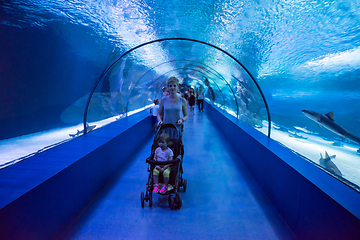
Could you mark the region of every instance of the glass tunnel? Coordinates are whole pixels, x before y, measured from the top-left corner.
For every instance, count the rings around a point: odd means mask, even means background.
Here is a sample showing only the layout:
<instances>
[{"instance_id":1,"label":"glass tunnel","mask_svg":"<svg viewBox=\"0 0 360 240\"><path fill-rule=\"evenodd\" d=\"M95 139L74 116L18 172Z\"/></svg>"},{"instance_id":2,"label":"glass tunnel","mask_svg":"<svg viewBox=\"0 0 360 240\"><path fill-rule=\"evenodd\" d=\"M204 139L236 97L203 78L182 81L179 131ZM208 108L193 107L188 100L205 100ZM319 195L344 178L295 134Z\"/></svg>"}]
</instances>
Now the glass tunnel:
<instances>
[{"instance_id":1,"label":"glass tunnel","mask_svg":"<svg viewBox=\"0 0 360 240\"><path fill-rule=\"evenodd\" d=\"M180 79L182 93L185 87L196 89L201 86L206 92L205 96L209 102L219 107L253 127L268 129L269 113L264 96L256 81L243 66L235 58L224 51L207 43L185 38L159 39L158 40L138 46L122 55L104 71L96 83L85 108L84 128L94 126L102 121L108 122L111 117L115 119L151 105L154 99L161 99L163 95L162 88L166 85L166 81L171 75ZM210 66L206 64L213 64L213 56L217 57L215 66ZM263 124L263 120L268 122Z\"/></svg>"},{"instance_id":2,"label":"glass tunnel","mask_svg":"<svg viewBox=\"0 0 360 240\"><path fill-rule=\"evenodd\" d=\"M162 97L161 90L169 77L176 76L180 81L182 87L203 87L207 103L215 106L278 142L359 192L360 178L360 49L359 11L360 5L358 1L178 1L90 1L11 1L5 0L0 2L0 74L1 82L0 92L1 106L0 167L5 168L55 146L140 111L148 111L154 100Z\"/></svg>"}]
</instances>

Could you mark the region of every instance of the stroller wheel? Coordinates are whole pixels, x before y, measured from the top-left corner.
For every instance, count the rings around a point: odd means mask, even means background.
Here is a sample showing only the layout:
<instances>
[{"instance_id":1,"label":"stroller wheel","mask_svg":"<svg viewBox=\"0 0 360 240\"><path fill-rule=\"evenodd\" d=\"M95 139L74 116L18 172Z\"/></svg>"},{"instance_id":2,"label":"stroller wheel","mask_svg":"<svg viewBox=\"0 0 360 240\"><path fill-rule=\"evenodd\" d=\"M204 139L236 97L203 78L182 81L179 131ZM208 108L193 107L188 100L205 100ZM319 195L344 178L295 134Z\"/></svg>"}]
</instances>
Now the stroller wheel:
<instances>
[{"instance_id":1,"label":"stroller wheel","mask_svg":"<svg viewBox=\"0 0 360 240\"><path fill-rule=\"evenodd\" d=\"M177 192L174 199L174 202L177 208L180 209L182 206L182 201L180 196Z\"/></svg>"},{"instance_id":2,"label":"stroller wheel","mask_svg":"<svg viewBox=\"0 0 360 240\"><path fill-rule=\"evenodd\" d=\"M153 193L149 192L149 206L152 207L152 202L153 204L152 199L152 194Z\"/></svg>"},{"instance_id":3,"label":"stroller wheel","mask_svg":"<svg viewBox=\"0 0 360 240\"><path fill-rule=\"evenodd\" d=\"M171 210L174 210L175 209L174 198L172 195L169 195L168 198L169 205Z\"/></svg>"},{"instance_id":4,"label":"stroller wheel","mask_svg":"<svg viewBox=\"0 0 360 240\"><path fill-rule=\"evenodd\" d=\"M144 192L141 192L141 205L144 209L144 199L145 201L144 196Z\"/></svg>"},{"instance_id":5,"label":"stroller wheel","mask_svg":"<svg viewBox=\"0 0 360 240\"><path fill-rule=\"evenodd\" d=\"M184 179L183 186L183 191L186 192L187 185L187 181L188 180Z\"/></svg>"}]
</instances>

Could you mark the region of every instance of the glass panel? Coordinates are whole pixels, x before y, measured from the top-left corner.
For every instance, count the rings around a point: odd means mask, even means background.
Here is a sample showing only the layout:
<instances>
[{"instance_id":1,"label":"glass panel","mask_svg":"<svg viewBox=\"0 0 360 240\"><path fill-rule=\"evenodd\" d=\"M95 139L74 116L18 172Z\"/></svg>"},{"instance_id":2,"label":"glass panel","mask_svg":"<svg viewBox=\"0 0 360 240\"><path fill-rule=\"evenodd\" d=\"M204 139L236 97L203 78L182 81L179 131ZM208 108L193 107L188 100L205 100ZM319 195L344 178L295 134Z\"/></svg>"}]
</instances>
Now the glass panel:
<instances>
[{"instance_id":1,"label":"glass panel","mask_svg":"<svg viewBox=\"0 0 360 240\"><path fill-rule=\"evenodd\" d=\"M129 91L127 90L132 83L128 80L129 72L132 62L131 55L122 59L115 64L103 77L97 86L90 100L87 113L87 118L88 124L87 124L90 129L96 127L98 128L125 116L126 112L126 103L125 99L129 98Z\"/></svg>"},{"instance_id":2,"label":"glass panel","mask_svg":"<svg viewBox=\"0 0 360 240\"><path fill-rule=\"evenodd\" d=\"M0 49L1 74L0 89L0 123L1 127L0 136L0 169L39 153L65 141L70 140L82 131L85 104L90 94L90 90L93 85L93 80L100 67L88 55L75 53L73 48L62 37L45 27L30 27L26 29L0 24L0 31L2 43ZM64 23L63 27L69 34L77 32L81 41L95 42L96 38L92 36L84 30L75 29L73 25ZM105 54L96 58L100 62L104 61L109 55Z\"/></svg>"},{"instance_id":3,"label":"glass panel","mask_svg":"<svg viewBox=\"0 0 360 240\"><path fill-rule=\"evenodd\" d=\"M259 89L252 78L241 68L233 68L232 80L232 84L235 86L236 96L238 104L239 114L239 119L267 135L268 135L269 120L265 102L261 93Z\"/></svg>"}]
</instances>

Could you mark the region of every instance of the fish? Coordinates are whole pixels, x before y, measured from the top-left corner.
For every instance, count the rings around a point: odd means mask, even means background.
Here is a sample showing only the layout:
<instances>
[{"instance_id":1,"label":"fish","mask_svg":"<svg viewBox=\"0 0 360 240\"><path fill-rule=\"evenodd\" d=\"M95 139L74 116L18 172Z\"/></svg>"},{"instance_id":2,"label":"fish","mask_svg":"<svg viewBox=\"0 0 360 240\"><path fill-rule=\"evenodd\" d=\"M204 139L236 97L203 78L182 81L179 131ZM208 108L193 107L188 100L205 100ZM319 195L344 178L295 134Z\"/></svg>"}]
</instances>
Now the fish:
<instances>
[{"instance_id":1,"label":"fish","mask_svg":"<svg viewBox=\"0 0 360 240\"><path fill-rule=\"evenodd\" d=\"M289 131L289 137L300 139L307 139L307 137L305 137L295 132Z\"/></svg>"},{"instance_id":2,"label":"fish","mask_svg":"<svg viewBox=\"0 0 360 240\"><path fill-rule=\"evenodd\" d=\"M342 177L342 173L341 172L337 167L331 160L332 159L333 159L337 156L335 155L329 156L327 152L325 150L325 157L324 159L321 153L320 154L321 157L319 161L321 166L323 167L331 173L338 176Z\"/></svg>"},{"instance_id":3,"label":"fish","mask_svg":"<svg viewBox=\"0 0 360 240\"><path fill-rule=\"evenodd\" d=\"M83 134L84 132L84 130L79 131L78 129L77 132L78 133L73 134L69 134L70 137L74 138L79 136ZM91 131L93 131L96 126L97 125L93 125L89 126L87 123L86 131L87 133Z\"/></svg>"},{"instance_id":4,"label":"fish","mask_svg":"<svg viewBox=\"0 0 360 240\"><path fill-rule=\"evenodd\" d=\"M333 112L330 112L326 114L322 114L312 111L306 110L302 110L303 114L310 119L317 123L321 128L324 127L329 130L338 135L339 135L342 140L347 139L348 139L358 144L360 144L360 138L351 133L338 124L334 121L334 116Z\"/></svg>"},{"instance_id":5,"label":"fish","mask_svg":"<svg viewBox=\"0 0 360 240\"><path fill-rule=\"evenodd\" d=\"M317 134L318 133L314 133L310 131L305 128L300 127L296 126L294 126L294 128L300 131L307 133L313 134Z\"/></svg>"}]
</instances>

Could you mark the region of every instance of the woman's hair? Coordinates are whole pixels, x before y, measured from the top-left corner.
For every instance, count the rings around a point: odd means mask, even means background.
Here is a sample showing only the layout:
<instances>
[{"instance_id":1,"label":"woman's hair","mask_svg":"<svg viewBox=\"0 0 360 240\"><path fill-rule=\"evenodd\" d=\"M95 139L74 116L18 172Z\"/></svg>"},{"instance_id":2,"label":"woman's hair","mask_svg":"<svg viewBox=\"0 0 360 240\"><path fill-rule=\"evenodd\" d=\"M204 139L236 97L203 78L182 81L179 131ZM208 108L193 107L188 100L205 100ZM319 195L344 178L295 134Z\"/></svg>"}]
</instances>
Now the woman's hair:
<instances>
[{"instance_id":1,"label":"woman's hair","mask_svg":"<svg viewBox=\"0 0 360 240\"><path fill-rule=\"evenodd\" d=\"M179 80L175 77L174 76L170 77L167 81L167 86L171 83L175 83L178 87L179 85Z\"/></svg>"},{"instance_id":2,"label":"woman's hair","mask_svg":"<svg viewBox=\"0 0 360 240\"><path fill-rule=\"evenodd\" d=\"M156 99L153 101L155 105L159 104L159 100L157 99Z\"/></svg>"},{"instance_id":3,"label":"woman's hair","mask_svg":"<svg viewBox=\"0 0 360 240\"><path fill-rule=\"evenodd\" d=\"M163 87L162 90L164 92L167 90L166 87Z\"/></svg>"},{"instance_id":4,"label":"woman's hair","mask_svg":"<svg viewBox=\"0 0 360 240\"><path fill-rule=\"evenodd\" d=\"M158 139L159 140L157 141L162 140L166 142L169 147L172 143L168 134L164 133L161 133Z\"/></svg>"}]
</instances>

